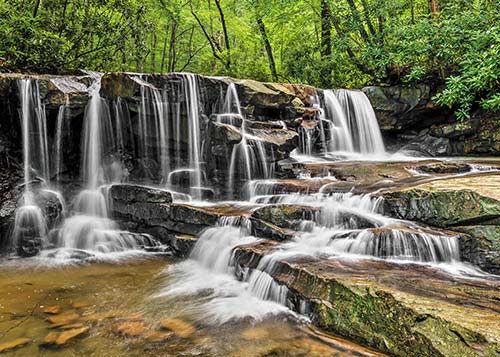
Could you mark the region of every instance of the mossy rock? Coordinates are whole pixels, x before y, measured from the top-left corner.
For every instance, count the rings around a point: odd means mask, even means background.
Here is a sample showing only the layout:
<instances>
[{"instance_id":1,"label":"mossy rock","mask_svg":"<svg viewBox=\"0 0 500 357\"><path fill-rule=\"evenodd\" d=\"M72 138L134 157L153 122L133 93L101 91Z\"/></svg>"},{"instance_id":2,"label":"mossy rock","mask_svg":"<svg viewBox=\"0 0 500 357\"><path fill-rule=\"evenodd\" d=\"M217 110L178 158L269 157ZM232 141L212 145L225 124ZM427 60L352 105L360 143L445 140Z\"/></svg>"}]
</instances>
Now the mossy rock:
<instances>
[{"instance_id":1,"label":"mossy rock","mask_svg":"<svg viewBox=\"0 0 500 357\"><path fill-rule=\"evenodd\" d=\"M497 356L500 351L500 331L497 326L500 315L497 308L497 300L500 296L499 283L494 281L469 283L470 281L453 278L430 267L401 265L382 261L366 260L316 259L300 257L291 260L275 262L270 274L278 283L289 287L289 299L301 306L305 304L314 324L323 329L392 355L407 356ZM261 243L235 248L235 261L241 267L255 269L259 266L259 260L273 250L278 249L278 244Z\"/></svg>"},{"instance_id":2,"label":"mossy rock","mask_svg":"<svg viewBox=\"0 0 500 357\"><path fill-rule=\"evenodd\" d=\"M446 227L477 224L493 224L500 223L500 175L488 174L468 177L438 180L408 188L398 189L383 193L385 213L398 218L418 221L439 227Z\"/></svg>"}]
</instances>

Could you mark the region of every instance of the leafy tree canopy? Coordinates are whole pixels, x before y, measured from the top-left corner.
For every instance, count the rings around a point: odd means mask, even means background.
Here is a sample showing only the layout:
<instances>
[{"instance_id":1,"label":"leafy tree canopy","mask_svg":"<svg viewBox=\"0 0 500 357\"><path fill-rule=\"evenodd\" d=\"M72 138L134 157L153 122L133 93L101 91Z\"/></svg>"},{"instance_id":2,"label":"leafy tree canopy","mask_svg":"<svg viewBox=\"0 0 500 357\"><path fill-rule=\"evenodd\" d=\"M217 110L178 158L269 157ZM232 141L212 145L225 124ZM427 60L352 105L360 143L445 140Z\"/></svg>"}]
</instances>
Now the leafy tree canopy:
<instances>
[{"instance_id":1,"label":"leafy tree canopy","mask_svg":"<svg viewBox=\"0 0 500 357\"><path fill-rule=\"evenodd\" d=\"M467 118L474 109L481 107L490 110L500 110L500 2L491 0L205 0L0 0L0 71L58 72L76 69L152 72L188 71L210 75L223 75L267 81L300 82L326 87L357 87L371 83L384 84L430 81L443 86L436 98L439 103L455 108L460 118Z\"/></svg>"}]
</instances>

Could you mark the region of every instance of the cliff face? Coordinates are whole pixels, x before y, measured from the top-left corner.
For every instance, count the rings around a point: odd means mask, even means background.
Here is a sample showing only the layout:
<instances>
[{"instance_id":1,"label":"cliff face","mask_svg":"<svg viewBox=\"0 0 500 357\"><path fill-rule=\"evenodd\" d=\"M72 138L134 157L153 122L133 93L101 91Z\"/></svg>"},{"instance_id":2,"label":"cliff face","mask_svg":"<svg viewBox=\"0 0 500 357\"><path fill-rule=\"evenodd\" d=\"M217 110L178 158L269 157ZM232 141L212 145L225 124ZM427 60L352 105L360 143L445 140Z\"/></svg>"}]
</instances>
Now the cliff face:
<instances>
[{"instance_id":1,"label":"cliff face","mask_svg":"<svg viewBox=\"0 0 500 357\"><path fill-rule=\"evenodd\" d=\"M323 91L306 85L265 83L249 80L181 74L151 75L124 73L111 73L100 76L100 95L103 100L103 114L99 124L110 138L102 147L102 162L106 182L129 181L141 184L168 184L170 189L206 199L244 196L247 182L253 179L273 178L284 179L297 177L290 169L290 153L309 140L312 147L321 148L322 130L332 130L319 122L317 101L323 97ZM41 180L56 179L63 195L69 197L84 184L83 161L85 116L97 74L90 73L76 76L0 74L0 229L3 238L10 234L14 213L22 193L23 166L20 80L27 78L34 80L41 106L34 111L43 111L46 124L47 155L50 159L49 177L43 177L34 164L30 169L34 189ZM425 85L389 87L368 87L364 89L374 108L389 151L401 149L405 152L428 156L463 155L495 155L500 153L500 136L495 116L478 113L470 123L458 123L450 111L436 106L432 101L432 89ZM39 205L53 211L53 196ZM194 179L191 165L195 160L199 166ZM201 185L193 184L197 179Z\"/></svg>"},{"instance_id":2,"label":"cliff face","mask_svg":"<svg viewBox=\"0 0 500 357\"><path fill-rule=\"evenodd\" d=\"M437 156L462 156L466 155L483 156L494 156L500 153L500 119L498 115L482 111L476 111L468 122L458 122L452 110L437 105L432 99L436 92L428 84L416 84L385 87L371 86L362 89L370 99L378 118L381 129L390 148L411 151L423 151L426 155Z\"/></svg>"}]
</instances>

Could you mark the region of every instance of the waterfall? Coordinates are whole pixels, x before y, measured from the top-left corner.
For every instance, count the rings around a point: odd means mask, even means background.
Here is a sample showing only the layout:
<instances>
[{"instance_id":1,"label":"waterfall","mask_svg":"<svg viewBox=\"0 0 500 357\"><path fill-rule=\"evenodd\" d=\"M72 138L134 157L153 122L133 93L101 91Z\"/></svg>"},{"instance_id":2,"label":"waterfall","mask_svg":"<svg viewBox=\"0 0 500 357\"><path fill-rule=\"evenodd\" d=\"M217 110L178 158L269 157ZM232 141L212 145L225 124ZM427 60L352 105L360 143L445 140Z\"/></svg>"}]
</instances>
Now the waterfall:
<instances>
[{"instance_id":1,"label":"waterfall","mask_svg":"<svg viewBox=\"0 0 500 357\"><path fill-rule=\"evenodd\" d=\"M50 169L48 150L47 130L46 123L45 107L40 97L39 85L36 80L26 79L17 81L20 94L21 108L21 114L23 138L24 178L26 192L30 192L31 169L35 170L37 176L47 183L50 182Z\"/></svg>"},{"instance_id":2,"label":"waterfall","mask_svg":"<svg viewBox=\"0 0 500 357\"><path fill-rule=\"evenodd\" d=\"M55 154L55 169L54 167L55 172L56 180L59 181L61 173L63 166L63 138L64 128L66 121L67 104L65 105L60 105L56 121L56 129Z\"/></svg>"},{"instance_id":3,"label":"waterfall","mask_svg":"<svg viewBox=\"0 0 500 357\"><path fill-rule=\"evenodd\" d=\"M223 113L217 116L217 121L239 127L242 137L242 141L233 146L230 160L228 186L228 191L234 193L235 183L236 179L243 180L247 182L256 177L265 178L269 177L269 166L267 162L265 150L263 142L258 137L251 134L247 128L247 121L242 111L235 84L231 82L228 86L223 107Z\"/></svg>"},{"instance_id":4,"label":"waterfall","mask_svg":"<svg viewBox=\"0 0 500 357\"><path fill-rule=\"evenodd\" d=\"M376 156L384 156L386 152L377 119L369 100L362 91L341 89L337 90L322 90L322 101L316 100L320 109L320 114L316 121L317 130L314 124L304 123L300 129L301 141L301 152L309 156L314 154L314 145L311 141L314 131L319 130L319 142L322 152L345 155L362 154Z\"/></svg>"},{"instance_id":5,"label":"waterfall","mask_svg":"<svg viewBox=\"0 0 500 357\"><path fill-rule=\"evenodd\" d=\"M170 188L179 189L185 189L176 185L177 176L187 178L188 193L195 199L201 199L203 188L203 175L201 165L200 101L198 83L195 75L188 73L179 73L179 81L172 81L167 88L159 89L139 77L134 79L140 84L141 98L139 109L139 136L138 140L139 148L138 156L158 162L160 181ZM171 151L171 144L172 140L174 144ZM187 145L187 151L183 146Z\"/></svg>"},{"instance_id":6,"label":"waterfall","mask_svg":"<svg viewBox=\"0 0 500 357\"><path fill-rule=\"evenodd\" d=\"M18 80L19 95L21 107L20 112L23 143L24 189L21 207L16 210L10 246L16 248L21 255L32 255L32 248L36 251L36 247L43 247L47 242L47 226L45 217L41 209L36 203L35 194L32 189L32 181L31 169L35 170L37 176L47 185L50 181L50 169L48 150L45 108L41 100L38 81L29 79Z\"/></svg>"},{"instance_id":7,"label":"waterfall","mask_svg":"<svg viewBox=\"0 0 500 357\"><path fill-rule=\"evenodd\" d=\"M322 133L327 132L329 133L329 137L327 140L325 145L328 151L333 151L354 152L354 147L352 135L349 129L347 118L344 111L337 97L332 90L324 90L324 107L321 113L320 122L320 126ZM322 134L323 137L326 134Z\"/></svg>"},{"instance_id":8,"label":"waterfall","mask_svg":"<svg viewBox=\"0 0 500 357\"><path fill-rule=\"evenodd\" d=\"M82 177L87 187L79 192L73 203L73 215L65 220L58 233L56 247L75 249L105 253L118 252L137 249L151 244L152 240L149 236L133 234L119 230L117 225L108 216L108 209L103 184L108 184L104 170L104 160L105 150L111 150L116 147L112 122L109 109L105 101L100 95L100 86L101 76L97 76L91 90L91 97L85 111L82 138Z\"/></svg>"},{"instance_id":9,"label":"waterfall","mask_svg":"<svg viewBox=\"0 0 500 357\"><path fill-rule=\"evenodd\" d=\"M367 96L362 91L356 90L351 90L339 89L336 93L347 117L348 121L349 129L354 145L355 151L366 154L385 154L385 149L382 137L375 113Z\"/></svg>"},{"instance_id":10,"label":"waterfall","mask_svg":"<svg viewBox=\"0 0 500 357\"><path fill-rule=\"evenodd\" d=\"M393 260L438 263L451 263L460 261L460 254L457 236L428 232L412 222L404 222L384 216L380 213L381 198L374 199L369 195L355 195L351 193L336 193L328 196L319 194L294 194L259 196L254 197L253 202L292 205L298 205L315 208L312 217L297 223L298 234L292 241L282 244L282 249L278 255L282 257L330 255L335 256L353 255Z\"/></svg>"},{"instance_id":11,"label":"waterfall","mask_svg":"<svg viewBox=\"0 0 500 357\"><path fill-rule=\"evenodd\" d=\"M182 75L182 81L187 109L188 122L189 148L189 168L194 171L193 181L191 184L191 194L196 198L200 198L201 180L200 154L201 148L200 128L199 107L199 91L196 78L193 74L186 73Z\"/></svg>"},{"instance_id":12,"label":"waterfall","mask_svg":"<svg viewBox=\"0 0 500 357\"><path fill-rule=\"evenodd\" d=\"M403 229L399 229L397 227L384 230L368 230L350 231L343 233L335 234L332 238L331 246L337 251L352 254L365 255L394 260L405 260L421 262L456 262L460 261L460 253L458 245L458 238L454 236L440 235Z\"/></svg>"},{"instance_id":13,"label":"waterfall","mask_svg":"<svg viewBox=\"0 0 500 357\"><path fill-rule=\"evenodd\" d=\"M155 160L160 165L160 176L163 180L167 177L169 170L168 139L168 113L164 99L158 89L146 82L140 80L141 102L139 108L139 133L140 157ZM156 151L154 154L152 148L156 147Z\"/></svg>"}]
</instances>

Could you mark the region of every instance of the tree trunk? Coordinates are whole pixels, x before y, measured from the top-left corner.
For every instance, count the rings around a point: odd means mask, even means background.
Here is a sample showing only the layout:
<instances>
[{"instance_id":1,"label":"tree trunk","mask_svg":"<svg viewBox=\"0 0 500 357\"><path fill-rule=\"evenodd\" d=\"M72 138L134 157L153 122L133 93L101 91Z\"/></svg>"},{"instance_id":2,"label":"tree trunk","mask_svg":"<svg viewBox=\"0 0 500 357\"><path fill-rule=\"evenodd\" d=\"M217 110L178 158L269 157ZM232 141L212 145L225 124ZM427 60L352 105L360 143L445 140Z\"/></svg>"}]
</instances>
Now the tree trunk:
<instances>
[{"instance_id":1,"label":"tree trunk","mask_svg":"<svg viewBox=\"0 0 500 357\"><path fill-rule=\"evenodd\" d=\"M152 44L151 63L151 73L155 73L156 63L156 54L157 38L155 33L153 33L152 36Z\"/></svg>"},{"instance_id":2,"label":"tree trunk","mask_svg":"<svg viewBox=\"0 0 500 357\"><path fill-rule=\"evenodd\" d=\"M36 0L35 5L33 12L33 17L36 17L41 3L41 0Z\"/></svg>"},{"instance_id":3,"label":"tree trunk","mask_svg":"<svg viewBox=\"0 0 500 357\"><path fill-rule=\"evenodd\" d=\"M163 46L162 55L161 65L160 72L162 73L164 72L166 55L166 50L167 48L168 38L167 34L165 34Z\"/></svg>"},{"instance_id":4,"label":"tree trunk","mask_svg":"<svg viewBox=\"0 0 500 357\"><path fill-rule=\"evenodd\" d=\"M331 14L329 6L326 0L321 0L321 56L323 61L328 60L332 52L331 33Z\"/></svg>"},{"instance_id":5,"label":"tree trunk","mask_svg":"<svg viewBox=\"0 0 500 357\"><path fill-rule=\"evenodd\" d=\"M257 16L256 20L261 34L263 39L268 59L271 73L273 81L277 83L278 79L277 72L275 62L271 45L267 35L267 33L265 25L261 17Z\"/></svg>"},{"instance_id":6,"label":"tree trunk","mask_svg":"<svg viewBox=\"0 0 500 357\"><path fill-rule=\"evenodd\" d=\"M215 1L219 14L223 30L225 42L225 46L227 51L227 68L229 69L231 65L231 55L229 37L226 23L224 14L220 4L220 0L215 0Z\"/></svg>"},{"instance_id":7,"label":"tree trunk","mask_svg":"<svg viewBox=\"0 0 500 357\"><path fill-rule=\"evenodd\" d=\"M347 4L348 3L351 10L351 13L358 27L359 32L361 36L366 43L371 43L370 38L367 32L361 19L360 13L359 12L355 5L354 0L347 0Z\"/></svg>"},{"instance_id":8,"label":"tree trunk","mask_svg":"<svg viewBox=\"0 0 500 357\"><path fill-rule=\"evenodd\" d=\"M438 17L439 9L439 7L438 0L429 0L429 11L432 18L434 18Z\"/></svg>"},{"instance_id":9,"label":"tree trunk","mask_svg":"<svg viewBox=\"0 0 500 357\"><path fill-rule=\"evenodd\" d=\"M170 72L174 72L175 68L175 59L176 47L177 29L178 25L175 21L173 24L172 22L172 29L169 47L169 60L168 71Z\"/></svg>"},{"instance_id":10,"label":"tree trunk","mask_svg":"<svg viewBox=\"0 0 500 357\"><path fill-rule=\"evenodd\" d=\"M370 18L370 14L368 5L366 1L367 0L361 0L361 1L363 8L363 12L365 20L366 23L371 34L374 36L376 35L376 32L372 22Z\"/></svg>"}]
</instances>

